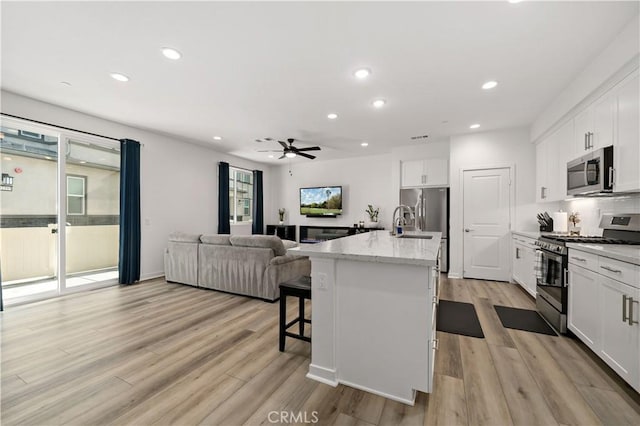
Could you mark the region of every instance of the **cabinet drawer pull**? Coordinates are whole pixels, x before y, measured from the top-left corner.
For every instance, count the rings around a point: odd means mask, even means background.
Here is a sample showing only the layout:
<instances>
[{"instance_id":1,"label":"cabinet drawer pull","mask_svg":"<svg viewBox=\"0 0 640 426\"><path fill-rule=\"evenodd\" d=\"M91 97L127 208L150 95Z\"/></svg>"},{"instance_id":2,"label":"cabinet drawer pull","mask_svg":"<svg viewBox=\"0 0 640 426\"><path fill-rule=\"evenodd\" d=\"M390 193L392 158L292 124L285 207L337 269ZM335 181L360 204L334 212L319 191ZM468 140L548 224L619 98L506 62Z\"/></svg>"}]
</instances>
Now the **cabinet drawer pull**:
<instances>
[{"instance_id":1,"label":"cabinet drawer pull","mask_svg":"<svg viewBox=\"0 0 640 426\"><path fill-rule=\"evenodd\" d=\"M633 303L640 303L639 301L637 301L633 300L633 297L628 297L629 303L629 308L628 323L631 327L632 326L639 323L638 321L634 321L633 318Z\"/></svg>"},{"instance_id":2,"label":"cabinet drawer pull","mask_svg":"<svg viewBox=\"0 0 640 426\"><path fill-rule=\"evenodd\" d=\"M434 339L433 342L433 348L434 350L438 350L439 348L439 339Z\"/></svg>"},{"instance_id":3,"label":"cabinet drawer pull","mask_svg":"<svg viewBox=\"0 0 640 426\"><path fill-rule=\"evenodd\" d=\"M622 295L622 322L627 322L627 297L626 295Z\"/></svg>"},{"instance_id":4,"label":"cabinet drawer pull","mask_svg":"<svg viewBox=\"0 0 640 426\"><path fill-rule=\"evenodd\" d=\"M573 256L571 257L574 261L575 260L582 262L586 262L586 259Z\"/></svg>"},{"instance_id":5,"label":"cabinet drawer pull","mask_svg":"<svg viewBox=\"0 0 640 426\"><path fill-rule=\"evenodd\" d=\"M584 150L586 151L588 149L587 140L587 133L585 133L584 136Z\"/></svg>"},{"instance_id":6,"label":"cabinet drawer pull","mask_svg":"<svg viewBox=\"0 0 640 426\"><path fill-rule=\"evenodd\" d=\"M589 149L593 148L593 139L594 133L592 132L588 132L587 137L588 143L587 148Z\"/></svg>"},{"instance_id":7,"label":"cabinet drawer pull","mask_svg":"<svg viewBox=\"0 0 640 426\"><path fill-rule=\"evenodd\" d=\"M623 272L620 270L614 269L605 265L606 266L600 266L601 268L606 270L617 274L621 274Z\"/></svg>"}]
</instances>

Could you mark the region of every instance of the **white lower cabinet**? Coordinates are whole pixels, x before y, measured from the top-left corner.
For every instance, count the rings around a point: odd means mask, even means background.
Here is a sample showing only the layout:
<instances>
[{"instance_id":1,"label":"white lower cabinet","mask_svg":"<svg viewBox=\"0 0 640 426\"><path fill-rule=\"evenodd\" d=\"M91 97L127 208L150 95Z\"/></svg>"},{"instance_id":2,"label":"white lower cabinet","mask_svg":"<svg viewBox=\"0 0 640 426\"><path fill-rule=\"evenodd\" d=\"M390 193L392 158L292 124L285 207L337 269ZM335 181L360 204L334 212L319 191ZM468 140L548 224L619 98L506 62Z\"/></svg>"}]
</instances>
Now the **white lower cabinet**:
<instances>
[{"instance_id":1,"label":"white lower cabinet","mask_svg":"<svg viewBox=\"0 0 640 426\"><path fill-rule=\"evenodd\" d=\"M581 267L569 263L569 267L568 308L568 327L573 332L588 346L593 350L597 352L597 346L600 341L600 320L595 313L599 311L599 306L600 302L598 294L598 274Z\"/></svg>"},{"instance_id":2,"label":"white lower cabinet","mask_svg":"<svg viewBox=\"0 0 640 426\"><path fill-rule=\"evenodd\" d=\"M568 313L568 328L628 383L636 390L640 392L640 289L637 282L623 282L598 273L601 269L605 271L611 270L608 266L612 259L597 255L597 263L594 255L585 255L579 251L570 248L569 254ZM582 264L571 259L587 259ZM630 269L634 270L638 267L628 263ZM621 264L625 262L613 261Z\"/></svg>"},{"instance_id":3,"label":"white lower cabinet","mask_svg":"<svg viewBox=\"0 0 640 426\"><path fill-rule=\"evenodd\" d=\"M640 327L637 322L639 318L638 302L640 298L640 290L612 279L604 277L599 277L601 306L600 319L602 326L602 343L599 355L606 363L628 382L638 389L640 361Z\"/></svg>"},{"instance_id":4,"label":"white lower cabinet","mask_svg":"<svg viewBox=\"0 0 640 426\"><path fill-rule=\"evenodd\" d=\"M535 239L527 237L517 236L512 237L513 252L512 261L512 277L514 281L521 285L523 289L527 291L532 297L536 297L536 276L535 272L536 252Z\"/></svg>"}]
</instances>

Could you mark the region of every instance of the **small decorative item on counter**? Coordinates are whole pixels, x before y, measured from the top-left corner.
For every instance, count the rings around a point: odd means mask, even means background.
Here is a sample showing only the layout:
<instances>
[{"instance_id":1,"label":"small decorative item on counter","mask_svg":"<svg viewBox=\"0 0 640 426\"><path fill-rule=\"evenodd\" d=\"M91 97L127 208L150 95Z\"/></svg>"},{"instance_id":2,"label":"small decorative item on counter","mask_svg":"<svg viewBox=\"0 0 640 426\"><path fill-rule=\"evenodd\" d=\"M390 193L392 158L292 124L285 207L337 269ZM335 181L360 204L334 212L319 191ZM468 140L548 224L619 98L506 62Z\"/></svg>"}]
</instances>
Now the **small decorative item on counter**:
<instances>
[{"instance_id":1,"label":"small decorative item on counter","mask_svg":"<svg viewBox=\"0 0 640 426\"><path fill-rule=\"evenodd\" d=\"M359 221L359 228L364 228L365 224L364 221Z\"/></svg>"},{"instance_id":2,"label":"small decorative item on counter","mask_svg":"<svg viewBox=\"0 0 640 426\"><path fill-rule=\"evenodd\" d=\"M576 225L581 222L579 215L579 212L573 212L569 215L568 219L570 223L569 230L570 235L580 235L580 231L582 229Z\"/></svg>"},{"instance_id":3,"label":"small decorative item on counter","mask_svg":"<svg viewBox=\"0 0 640 426\"><path fill-rule=\"evenodd\" d=\"M278 212L279 216L279 223L281 226L284 222L285 210L286 212L285 208L279 208Z\"/></svg>"},{"instance_id":4,"label":"small decorative item on counter","mask_svg":"<svg viewBox=\"0 0 640 426\"><path fill-rule=\"evenodd\" d=\"M370 221L370 222L374 222L374 223L378 221L379 208L375 208L370 204L368 204L368 208L364 211L369 215Z\"/></svg>"}]
</instances>

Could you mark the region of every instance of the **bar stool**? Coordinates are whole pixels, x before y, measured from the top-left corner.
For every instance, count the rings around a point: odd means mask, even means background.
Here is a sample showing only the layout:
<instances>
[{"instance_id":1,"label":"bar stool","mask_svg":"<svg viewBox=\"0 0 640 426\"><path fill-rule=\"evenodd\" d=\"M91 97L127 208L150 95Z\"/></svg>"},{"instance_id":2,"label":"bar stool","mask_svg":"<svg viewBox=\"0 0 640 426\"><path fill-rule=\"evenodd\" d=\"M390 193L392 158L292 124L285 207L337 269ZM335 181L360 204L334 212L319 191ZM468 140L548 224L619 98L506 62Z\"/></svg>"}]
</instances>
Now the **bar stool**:
<instances>
[{"instance_id":1,"label":"bar stool","mask_svg":"<svg viewBox=\"0 0 640 426\"><path fill-rule=\"evenodd\" d=\"M280 293L280 310L279 333L279 349L282 353L285 348L285 338L289 337L309 342L311 342L311 338L304 336L304 323L311 323L311 320L305 318L305 299L311 299L311 276L302 276L285 282L279 285ZM287 296L298 297L299 303L299 308L298 317L288 323L286 321L286 300ZM299 335L286 331L291 327L297 323L299 324Z\"/></svg>"}]
</instances>

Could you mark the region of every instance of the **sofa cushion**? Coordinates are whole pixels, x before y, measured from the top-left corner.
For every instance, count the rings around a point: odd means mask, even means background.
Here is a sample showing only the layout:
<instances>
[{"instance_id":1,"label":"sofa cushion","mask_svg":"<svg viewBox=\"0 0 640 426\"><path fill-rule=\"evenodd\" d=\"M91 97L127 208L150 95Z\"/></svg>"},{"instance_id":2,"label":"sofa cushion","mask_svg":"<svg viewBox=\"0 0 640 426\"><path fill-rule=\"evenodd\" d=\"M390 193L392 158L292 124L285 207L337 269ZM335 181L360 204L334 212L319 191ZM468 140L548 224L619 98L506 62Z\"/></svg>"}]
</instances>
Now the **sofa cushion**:
<instances>
[{"instance_id":1,"label":"sofa cushion","mask_svg":"<svg viewBox=\"0 0 640 426\"><path fill-rule=\"evenodd\" d=\"M282 240L285 250L289 250L287 249L298 247L298 243L294 241L288 240Z\"/></svg>"},{"instance_id":2,"label":"sofa cushion","mask_svg":"<svg viewBox=\"0 0 640 426\"><path fill-rule=\"evenodd\" d=\"M230 241L233 246L265 248L271 248L276 256L281 256L286 254L286 251L282 241L279 237L266 235L253 235L251 236L231 236Z\"/></svg>"},{"instance_id":3,"label":"sofa cushion","mask_svg":"<svg viewBox=\"0 0 640 426\"><path fill-rule=\"evenodd\" d=\"M230 240L230 235L222 234L216 234L212 235L202 235L200 238L201 242L206 244L225 245L231 245Z\"/></svg>"},{"instance_id":4,"label":"sofa cushion","mask_svg":"<svg viewBox=\"0 0 640 426\"><path fill-rule=\"evenodd\" d=\"M180 232L174 232L169 235L169 241L178 242L194 242L196 243L200 242L200 238L201 234L195 234Z\"/></svg>"}]
</instances>

